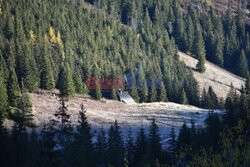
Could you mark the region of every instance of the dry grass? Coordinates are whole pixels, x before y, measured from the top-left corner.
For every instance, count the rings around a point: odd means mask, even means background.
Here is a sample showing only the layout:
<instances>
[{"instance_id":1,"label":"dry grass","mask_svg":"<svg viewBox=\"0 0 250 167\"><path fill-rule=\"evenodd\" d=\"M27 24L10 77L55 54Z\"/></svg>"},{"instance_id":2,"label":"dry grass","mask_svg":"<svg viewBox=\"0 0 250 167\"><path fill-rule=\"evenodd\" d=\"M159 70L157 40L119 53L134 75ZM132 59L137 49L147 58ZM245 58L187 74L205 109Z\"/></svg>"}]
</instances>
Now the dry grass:
<instances>
[{"instance_id":1,"label":"dry grass","mask_svg":"<svg viewBox=\"0 0 250 167\"><path fill-rule=\"evenodd\" d=\"M78 124L78 119L80 107L81 103L85 106L87 110L86 114L91 125L95 129L102 127L106 130L110 125L110 124L117 120L123 131L127 132L128 128L139 129L142 125L146 128L149 126L152 119L155 118L157 122L160 127L161 134L163 138L166 138L169 133L171 127L173 126L179 129L185 121L188 123L192 120L198 120L207 115L209 111L192 106L187 106L174 103L148 103L128 105L117 101L108 100L110 101L96 101L88 97L80 96L75 97L77 98L70 99L67 103L68 108L68 112L71 116L71 119L74 124ZM35 120L34 122L38 125L42 124L53 118L53 114L57 111L60 105L59 98L50 95L46 95L30 94L31 99L33 104L33 112Z\"/></svg>"}]
</instances>

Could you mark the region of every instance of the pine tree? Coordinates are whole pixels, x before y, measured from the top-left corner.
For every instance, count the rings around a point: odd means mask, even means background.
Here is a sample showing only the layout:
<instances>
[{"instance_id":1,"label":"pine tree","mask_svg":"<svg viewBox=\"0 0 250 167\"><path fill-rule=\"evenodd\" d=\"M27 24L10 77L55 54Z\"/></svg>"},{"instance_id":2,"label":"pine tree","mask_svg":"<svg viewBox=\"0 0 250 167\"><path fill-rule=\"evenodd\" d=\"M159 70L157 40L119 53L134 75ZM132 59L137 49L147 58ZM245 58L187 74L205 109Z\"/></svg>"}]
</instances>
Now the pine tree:
<instances>
[{"instance_id":1,"label":"pine tree","mask_svg":"<svg viewBox=\"0 0 250 167\"><path fill-rule=\"evenodd\" d=\"M82 103L81 107L81 111L79 112L80 116L79 124L77 127L77 132L74 137L75 139L72 145L74 146L72 148L71 146L69 152L71 153L69 157L76 157L72 160L73 159L69 159L71 162L70 166L83 166L90 167L94 166L94 154L93 149L94 151L94 146L92 142L91 125L88 123L86 115L85 115L87 110L86 109Z\"/></svg>"},{"instance_id":2,"label":"pine tree","mask_svg":"<svg viewBox=\"0 0 250 167\"><path fill-rule=\"evenodd\" d=\"M187 43L186 41L187 45L187 49L192 52L193 48L194 38L194 28L192 20L190 16L188 16L187 21L187 25L186 29L187 27L186 33L187 31Z\"/></svg>"},{"instance_id":3,"label":"pine tree","mask_svg":"<svg viewBox=\"0 0 250 167\"><path fill-rule=\"evenodd\" d=\"M189 103L185 90L183 88L180 98L180 103L183 104L188 105Z\"/></svg>"},{"instance_id":4,"label":"pine tree","mask_svg":"<svg viewBox=\"0 0 250 167\"><path fill-rule=\"evenodd\" d=\"M97 81L94 83L96 86L96 88L95 89L91 89L90 91L90 95L95 99L97 100L101 100L102 96L102 94L99 83Z\"/></svg>"},{"instance_id":5,"label":"pine tree","mask_svg":"<svg viewBox=\"0 0 250 167\"><path fill-rule=\"evenodd\" d=\"M145 133L145 131L143 127L141 127L138 134L136 138L135 145L135 155L134 159L136 166L142 166L142 165L147 163L148 161L148 159L146 159L146 155L145 155L147 152L148 142L147 137Z\"/></svg>"},{"instance_id":6,"label":"pine tree","mask_svg":"<svg viewBox=\"0 0 250 167\"><path fill-rule=\"evenodd\" d=\"M159 128L157 124L156 123L155 119L153 119L149 128L149 135L148 139L149 143L148 142L149 147L150 157L151 155L153 159L151 160L159 159L161 155L162 146L161 145L160 141Z\"/></svg>"},{"instance_id":7,"label":"pine tree","mask_svg":"<svg viewBox=\"0 0 250 167\"><path fill-rule=\"evenodd\" d=\"M1 114L3 118L7 116L8 103L8 99L7 90L6 83L3 81L5 81L3 73L3 72L0 68L0 116Z\"/></svg>"},{"instance_id":8,"label":"pine tree","mask_svg":"<svg viewBox=\"0 0 250 167\"><path fill-rule=\"evenodd\" d=\"M183 149L187 146L190 146L191 142L191 138L190 131L186 124L187 123L184 123L180 130L178 138L177 146L178 150Z\"/></svg>"},{"instance_id":9,"label":"pine tree","mask_svg":"<svg viewBox=\"0 0 250 167\"><path fill-rule=\"evenodd\" d=\"M9 140L10 142L9 137L9 135L7 130L3 124L3 119L4 121L2 114L2 112L0 112L0 151L1 149L0 154L0 162L2 166L10 166L10 162L5 158L8 157L10 154L10 150L11 146Z\"/></svg>"},{"instance_id":10,"label":"pine tree","mask_svg":"<svg viewBox=\"0 0 250 167\"><path fill-rule=\"evenodd\" d=\"M159 89L158 94L158 101L161 102L167 102L168 100L166 91L164 83L162 81L161 85L161 89Z\"/></svg>"},{"instance_id":11,"label":"pine tree","mask_svg":"<svg viewBox=\"0 0 250 167\"><path fill-rule=\"evenodd\" d=\"M23 88L21 96L18 99L17 109L13 109L16 110L11 116L13 120L22 121L21 125L22 124L23 126L27 126L31 127L34 126L33 121L32 107L32 103L28 94L25 90L25 88Z\"/></svg>"},{"instance_id":12,"label":"pine tree","mask_svg":"<svg viewBox=\"0 0 250 167\"><path fill-rule=\"evenodd\" d=\"M52 167L58 165L59 161L58 157L59 153L59 151L55 149L57 144L58 144L55 138L56 136L55 122L54 120L50 120L48 123L43 125L41 132L40 146L41 150L41 160L40 162L41 166L47 166Z\"/></svg>"},{"instance_id":13,"label":"pine tree","mask_svg":"<svg viewBox=\"0 0 250 167\"><path fill-rule=\"evenodd\" d=\"M249 74L248 65L248 61L245 55L245 53L243 49L242 48L241 53L239 60L238 66L239 72L238 72L240 76L244 77L246 78Z\"/></svg>"},{"instance_id":14,"label":"pine tree","mask_svg":"<svg viewBox=\"0 0 250 167\"><path fill-rule=\"evenodd\" d=\"M10 68L9 71L10 72L9 77L7 88L8 92L8 95L9 105L13 107L17 107L18 103L18 98L20 97L21 93L18 81L15 70L13 67L8 67Z\"/></svg>"},{"instance_id":15,"label":"pine tree","mask_svg":"<svg viewBox=\"0 0 250 167\"><path fill-rule=\"evenodd\" d=\"M176 150L177 143L176 139L177 141L176 136L177 138L176 133L174 127L172 127L171 130L170 136L170 140L168 142L169 146L168 147L169 152L170 151L172 155L174 155Z\"/></svg>"},{"instance_id":16,"label":"pine tree","mask_svg":"<svg viewBox=\"0 0 250 167\"><path fill-rule=\"evenodd\" d=\"M126 143L127 157L128 162L129 166L130 166L134 165L135 161L134 162L135 154L135 145L133 136L132 132L133 134L131 127L128 132L128 135Z\"/></svg>"},{"instance_id":17,"label":"pine tree","mask_svg":"<svg viewBox=\"0 0 250 167\"><path fill-rule=\"evenodd\" d=\"M49 51L48 46L44 44L42 50L42 57L40 69L41 75L41 80L40 87L44 89L51 90L53 90L55 87L55 82L53 74L53 71L51 66L51 62L50 62L48 57L49 53Z\"/></svg>"},{"instance_id":18,"label":"pine tree","mask_svg":"<svg viewBox=\"0 0 250 167\"><path fill-rule=\"evenodd\" d=\"M82 80L82 76L80 72L81 71L77 69L77 71L76 69L73 73L73 78L75 89L76 92L80 94L82 94L86 93L86 91Z\"/></svg>"},{"instance_id":19,"label":"pine tree","mask_svg":"<svg viewBox=\"0 0 250 167\"><path fill-rule=\"evenodd\" d=\"M145 74L142 70L142 72L140 72L138 78L139 78L138 81L138 86L139 86L138 90L138 94L140 98L140 102L147 102L148 98L148 90L147 83L145 79Z\"/></svg>"},{"instance_id":20,"label":"pine tree","mask_svg":"<svg viewBox=\"0 0 250 167\"><path fill-rule=\"evenodd\" d=\"M18 39L17 44L17 61L18 59L17 64L18 64L17 69L19 80L19 81L23 80L24 84L25 87L30 91L32 91L36 89L39 85L38 76L37 77L38 72L37 70L35 61L33 56L31 56L31 52L27 42L23 42L21 43Z\"/></svg>"},{"instance_id":21,"label":"pine tree","mask_svg":"<svg viewBox=\"0 0 250 167\"><path fill-rule=\"evenodd\" d=\"M112 89L111 94L111 99L116 100L118 100L117 95L117 91L114 87L114 89Z\"/></svg>"},{"instance_id":22,"label":"pine tree","mask_svg":"<svg viewBox=\"0 0 250 167\"><path fill-rule=\"evenodd\" d=\"M71 145L73 136L73 128L70 121L70 116L67 112L68 108L67 110L66 101L68 100L63 97L60 98L61 105L56 113L54 114L58 121L57 120L58 125L58 129L56 129L56 140L57 140L60 147L61 157L60 162L59 164L68 166L70 162L68 161L69 151L68 151Z\"/></svg>"},{"instance_id":23,"label":"pine tree","mask_svg":"<svg viewBox=\"0 0 250 167\"><path fill-rule=\"evenodd\" d=\"M186 51L187 47L186 43L187 41L187 36L184 23L183 18L181 14L182 13L179 13L176 19L175 26L175 40L178 46L181 51Z\"/></svg>"},{"instance_id":24,"label":"pine tree","mask_svg":"<svg viewBox=\"0 0 250 167\"><path fill-rule=\"evenodd\" d=\"M157 100L157 91L155 85L155 84L153 81L152 84L149 90L148 99L149 102L156 102Z\"/></svg>"},{"instance_id":25,"label":"pine tree","mask_svg":"<svg viewBox=\"0 0 250 167\"><path fill-rule=\"evenodd\" d=\"M102 128L100 132L98 132L96 144L95 142L96 161L99 166L106 166L107 160L107 141L105 132Z\"/></svg>"},{"instance_id":26,"label":"pine tree","mask_svg":"<svg viewBox=\"0 0 250 167\"><path fill-rule=\"evenodd\" d=\"M124 149L123 142L119 125L118 124L116 120L115 123L112 125L111 126L108 133L108 152L108 163L113 166L123 166L124 162Z\"/></svg>"},{"instance_id":27,"label":"pine tree","mask_svg":"<svg viewBox=\"0 0 250 167\"><path fill-rule=\"evenodd\" d=\"M199 72L204 73L206 69L205 70L206 49L205 51L204 41L202 36L201 27L197 24L196 28L196 32L194 46L194 53L196 56L198 60L197 69Z\"/></svg>"},{"instance_id":28,"label":"pine tree","mask_svg":"<svg viewBox=\"0 0 250 167\"><path fill-rule=\"evenodd\" d=\"M139 98L137 89L135 88L133 88L129 90L130 94L134 100L135 102L139 102L140 98Z\"/></svg>"},{"instance_id":29,"label":"pine tree","mask_svg":"<svg viewBox=\"0 0 250 167\"><path fill-rule=\"evenodd\" d=\"M75 95L75 89L72 77L72 74L70 69L69 64L65 63L67 64L61 66L60 74L59 75L58 84L57 84L60 91L61 96L66 97L74 97Z\"/></svg>"},{"instance_id":30,"label":"pine tree","mask_svg":"<svg viewBox=\"0 0 250 167\"><path fill-rule=\"evenodd\" d=\"M215 52L215 58L214 63L222 67L224 66L223 50L223 45L219 39L216 43Z\"/></svg>"}]
</instances>

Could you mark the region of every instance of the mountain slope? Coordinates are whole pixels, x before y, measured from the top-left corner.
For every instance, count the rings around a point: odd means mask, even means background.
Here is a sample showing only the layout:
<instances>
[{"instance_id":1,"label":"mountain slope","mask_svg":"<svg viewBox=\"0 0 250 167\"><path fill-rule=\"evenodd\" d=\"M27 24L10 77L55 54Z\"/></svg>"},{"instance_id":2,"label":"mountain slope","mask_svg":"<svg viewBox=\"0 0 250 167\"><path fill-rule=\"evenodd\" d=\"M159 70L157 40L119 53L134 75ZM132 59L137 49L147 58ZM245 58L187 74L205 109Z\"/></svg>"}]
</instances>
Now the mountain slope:
<instances>
[{"instance_id":1,"label":"mountain slope","mask_svg":"<svg viewBox=\"0 0 250 167\"><path fill-rule=\"evenodd\" d=\"M219 98L223 98L225 99L230 89L232 83L234 87L238 92L245 84L245 79L231 73L207 61L206 62L206 71L204 74L198 73L200 72L195 71L195 67L198 61L194 58L182 52L177 52L180 56L180 60L182 60L186 65L188 67L193 69L194 76L197 81L198 81L201 92L202 92L203 88L204 88L208 89L210 85L211 86L216 94Z\"/></svg>"}]
</instances>

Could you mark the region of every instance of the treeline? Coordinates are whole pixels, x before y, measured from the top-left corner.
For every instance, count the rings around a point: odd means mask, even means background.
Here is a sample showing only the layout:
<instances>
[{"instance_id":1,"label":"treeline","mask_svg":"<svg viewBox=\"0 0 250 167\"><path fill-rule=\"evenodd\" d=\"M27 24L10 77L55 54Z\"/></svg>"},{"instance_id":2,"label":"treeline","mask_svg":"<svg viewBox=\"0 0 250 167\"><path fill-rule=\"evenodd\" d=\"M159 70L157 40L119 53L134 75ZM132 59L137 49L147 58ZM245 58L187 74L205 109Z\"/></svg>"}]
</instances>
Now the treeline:
<instances>
[{"instance_id":1,"label":"treeline","mask_svg":"<svg viewBox=\"0 0 250 167\"><path fill-rule=\"evenodd\" d=\"M205 122L205 127L197 127L192 120L190 129L185 122L179 133L173 128L169 135L169 139L166 150L162 148L160 132L155 119L153 119L148 130L141 127L137 134L130 129L126 138L116 120L106 133L103 129L94 134L85 114L87 110L82 104L79 113L79 125L73 125L70 121L70 116L67 112L67 99L61 98L61 105L55 115L56 119L51 120L38 129L33 127L31 132L27 133L27 129L32 123L32 118L26 116L31 107L27 106L15 114L14 125L11 130L7 130L3 124L2 113L0 117L0 163L2 167L23 166L44 166L48 167L63 166L106 167L151 167L180 166L238 166L247 167L250 162L250 145L249 141L250 137L249 129L250 116L249 109L250 85L248 80L246 87L239 96L232 89L227 98L225 107L227 110L225 114L221 115L211 112L208 118Z\"/></svg>"}]
</instances>

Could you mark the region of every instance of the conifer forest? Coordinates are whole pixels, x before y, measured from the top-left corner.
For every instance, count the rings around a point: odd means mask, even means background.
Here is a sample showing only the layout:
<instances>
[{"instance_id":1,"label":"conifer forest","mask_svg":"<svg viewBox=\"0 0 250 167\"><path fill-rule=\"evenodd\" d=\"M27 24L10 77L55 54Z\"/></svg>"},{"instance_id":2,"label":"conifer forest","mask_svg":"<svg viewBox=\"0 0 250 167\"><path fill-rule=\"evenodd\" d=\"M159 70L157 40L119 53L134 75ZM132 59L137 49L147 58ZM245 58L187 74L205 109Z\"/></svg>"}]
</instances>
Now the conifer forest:
<instances>
[{"instance_id":1,"label":"conifer forest","mask_svg":"<svg viewBox=\"0 0 250 167\"><path fill-rule=\"evenodd\" d=\"M211 0L55 0L0 0L0 167L139 167L189 167L193 166L204 167L250 167L250 42L249 5L242 3L234 11L229 7L223 14L218 13ZM172 126L167 146L163 147L157 120L153 118L148 129L142 127L137 131L129 130L128 134L123 134L118 120L112 123L107 131L101 128L95 133L86 115L89 107L82 105L78 105L79 115L78 125L73 124L70 120L67 103L70 99L80 96L86 96L97 101L102 101L104 92L110 93L110 100L119 101L118 91L128 93L136 103L165 103L170 102L186 105L190 105L211 110L204 122L204 126L200 127L193 122L183 122L179 132ZM194 74L206 75L206 61L229 72L243 80L245 84L239 89L234 88L233 83L226 99L218 98L212 87L202 90ZM43 89L49 92L59 92L60 106L54 114L55 119L51 119L41 127L35 126L32 102L29 95ZM124 79L123 87L117 90L118 81L107 90L103 90L99 82L94 82L96 89L89 89L88 81L89 77L103 80L105 82L110 79ZM195 68L187 68L185 62L181 61L178 54L179 51L199 60ZM138 87L129 86L127 78L129 76L140 82ZM218 114L213 110L222 110L224 114ZM159 83L150 82L159 79Z\"/></svg>"}]
</instances>

